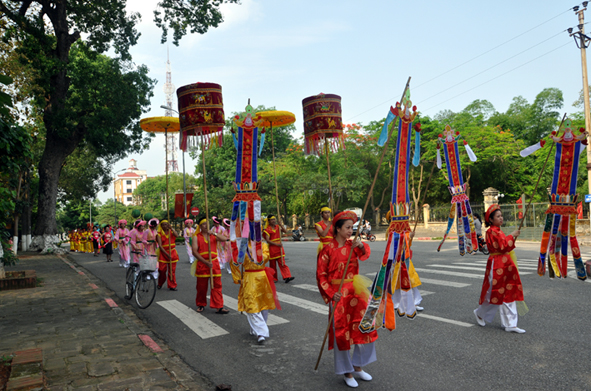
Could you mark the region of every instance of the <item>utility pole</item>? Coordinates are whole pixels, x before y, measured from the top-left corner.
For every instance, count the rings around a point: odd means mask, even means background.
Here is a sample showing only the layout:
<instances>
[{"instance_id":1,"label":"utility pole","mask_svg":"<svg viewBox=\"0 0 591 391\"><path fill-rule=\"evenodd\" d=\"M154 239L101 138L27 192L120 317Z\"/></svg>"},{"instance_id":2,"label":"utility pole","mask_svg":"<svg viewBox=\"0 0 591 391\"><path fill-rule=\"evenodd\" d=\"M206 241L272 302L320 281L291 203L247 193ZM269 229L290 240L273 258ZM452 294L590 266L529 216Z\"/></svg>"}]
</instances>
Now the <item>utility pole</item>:
<instances>
[{"instance_id":1,"label":"utility pole","mask_svg":"<svg viewBox=\"0 0 591 391\"><path fill-rule=\"evenodd\" d=\"M591 116L589 92L589 85L587 71L586 49L591 41L591 38L585 35L584 24L584 12L586 9L588 1L584 1L581 8L578 6L574 6L573 11L578 15L578 31L573 33L573 28L569 28L568 31L569 35L573 37L577 46L581 52L582 71L584 104L585 124L585 128L588 133L587 137L590 147L587 148L587 165L589 189L588 190L591 195L591 134Z\"/></svg>"}]
</instances>

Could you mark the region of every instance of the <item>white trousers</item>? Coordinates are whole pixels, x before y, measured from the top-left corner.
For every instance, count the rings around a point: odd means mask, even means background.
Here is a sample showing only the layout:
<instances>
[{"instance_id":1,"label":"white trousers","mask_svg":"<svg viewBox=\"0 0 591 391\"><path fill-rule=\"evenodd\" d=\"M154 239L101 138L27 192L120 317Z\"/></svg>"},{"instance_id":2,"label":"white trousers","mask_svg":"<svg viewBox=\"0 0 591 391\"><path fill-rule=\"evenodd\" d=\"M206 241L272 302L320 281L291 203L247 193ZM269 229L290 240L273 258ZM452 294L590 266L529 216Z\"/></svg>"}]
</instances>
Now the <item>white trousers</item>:
<instances>
[{"instance_id":1,"label":"white trousers","mask_svg":"<svg viewBox=\"0 0 591 391\"><path fill-rule=\"evenodd\" d=\"M486 293L484 302L477 308L476 313L478 316L487 322L491 323L498 309L500 313L501 323L503 327L517 327L518 318L518 314L515 302L503 303L499 305L491 304L490 301L492 289L492 284L494 265L494 260L491 266L491 271L489 275L489 287L487 293Z\"/></svg>"},{"instance_id":2,"label":"white trousers","mask_svg":"<svg viewBox=\"0 0 591 391\"><path fill-rule=\"evenodd\" d=\"M251 329L250 333L253 335L260 336L267 338L269 337L269 329L266 322L268 317L268 310L264 310L257 313L246 313L249 324Z\"/></svg>"},{"instance_id":3,"label":"white trousers","mask_svg":"<svg viewBox=\"0 0 591 391\"><path fill-rule=\"evenodd\" d=\"M347 373L352 373L354 370L354 366L363 367L377 360L374 342L360 345L353 345L353 354L351 358L350 350L343 351L339 350L335 338L334 343L334 360L335 374L339 375Z\"/></svg>"},{"instance_id":4,"label":"white trousers","mask_svg":"<svg viewBox=\"0 0 591 391\"><path fill-rule=\"evenodd\" d=\"M375 343L373 342L367 344L357 345L353 345L353 354L351 358L350 350L346 350L342 351L338 349L334 327L334 319L333 321L332 328L334 338L333 345L334 360L335 374L339 375L347 373L352 373L354 370L354 366L363 367L377 360L375 348ZM331 311L332 309L332 303L331 306Z\"/></svg>"}]
</instances>

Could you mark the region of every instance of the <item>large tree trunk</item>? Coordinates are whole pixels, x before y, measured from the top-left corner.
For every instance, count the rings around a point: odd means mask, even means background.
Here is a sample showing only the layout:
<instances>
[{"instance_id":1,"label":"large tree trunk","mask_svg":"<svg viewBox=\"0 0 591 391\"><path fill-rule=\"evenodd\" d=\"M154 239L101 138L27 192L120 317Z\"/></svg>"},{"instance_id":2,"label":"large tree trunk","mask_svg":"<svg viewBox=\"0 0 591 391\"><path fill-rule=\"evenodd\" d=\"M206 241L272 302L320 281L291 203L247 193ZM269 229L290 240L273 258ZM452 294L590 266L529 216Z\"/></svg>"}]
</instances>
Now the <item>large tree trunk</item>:
<instances>
[{"instance_id":1,"label":"large tree trunk","mask_svg":"<svg viewBox=\"0 0 591 391\"><path fill-rule=\"evenodd\" d=\"M54 244L60 241L57 230L56 215L56 209L59 177L63 164L68 155L72 153L78 143L77 139L64 140L58 137L52 132L48 131L47 134L45 149L39 164L39 195L37 223L35 229L35 238L31 246L31 250L40 250L44 252L53 251L58 248Z\"/></svg>"}]
</instances>

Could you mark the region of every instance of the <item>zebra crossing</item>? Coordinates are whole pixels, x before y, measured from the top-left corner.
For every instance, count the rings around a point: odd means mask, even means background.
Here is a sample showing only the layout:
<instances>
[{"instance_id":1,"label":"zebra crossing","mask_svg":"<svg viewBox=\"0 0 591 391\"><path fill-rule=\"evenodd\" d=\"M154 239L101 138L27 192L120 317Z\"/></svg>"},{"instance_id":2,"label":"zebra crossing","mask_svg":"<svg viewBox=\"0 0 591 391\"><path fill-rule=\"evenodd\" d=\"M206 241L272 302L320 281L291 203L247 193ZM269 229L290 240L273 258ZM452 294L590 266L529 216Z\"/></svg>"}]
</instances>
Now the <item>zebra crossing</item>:
<instances>
[{"instance_id":1,"label":"zebra crossing","mask_svg":"<svg viewBox=\"0 0 591 391\"><path fill-rule=\"evenodd\" d=\"M479 285L484 277L487 259L481 259L470 262L462 261L445 264L432 263L415 269L419 274L422 284L419 290L423 297L436 293L437 287L447 287L460 289L468 287L475 283ZM198 336L202 339L216 338L230 333L202 314L176 300L164 300L155 302L177 318ZM318 296L318 301L307 300L300 297L282 292L277 292L278 297L284 309L296 307L300 310L313 312L325 318L328 314L328 308ZM472 327L474 324L432 315L423 312L415 319L425 319L454 325L462 327ZM518 260L518 265L521 275L534 274L537 270L537 259ZM268 325L271 327L291 322L290 320L269 312ZM233 311L238 311L238 302L236 298L223 294L225 306ZM314 284L299 283L290 286L305 291L318 292L318 287ZM458 279L467 279L463 282L453 281L444 278L452 276ZM574 270L574 267L570 261L568 267L569 271ZM370 278L375 276L376 272L365 274Z\"/></svg>"}]
</instances>

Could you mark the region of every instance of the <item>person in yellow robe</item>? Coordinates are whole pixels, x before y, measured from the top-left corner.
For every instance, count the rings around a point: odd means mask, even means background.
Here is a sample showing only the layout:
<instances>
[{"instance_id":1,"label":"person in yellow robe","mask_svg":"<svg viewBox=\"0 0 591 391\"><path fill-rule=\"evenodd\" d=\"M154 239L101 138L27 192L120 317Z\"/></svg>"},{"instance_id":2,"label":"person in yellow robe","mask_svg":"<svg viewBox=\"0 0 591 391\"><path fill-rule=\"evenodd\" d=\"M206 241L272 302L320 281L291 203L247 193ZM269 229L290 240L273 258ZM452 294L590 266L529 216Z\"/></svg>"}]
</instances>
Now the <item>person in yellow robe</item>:
<instances>
[{"instance_id":1,"label":"person in yellow robe","mask_svg":"<svg viewBox=\"0 0 591 391\"><path fill-rule=\"evenodd\" d=\"M246 313L250 328L250 334L257 337L258 344L264 343L265 338L269 338L269 329L267 324L268 310L281 309L277 296L274 283L273 270L265 265L269 258L268 245L263 244L263 257L265 260L261 266L253 263L247 253L244 259L243 267L243 271L241 271L240 265L232 260L231 265L232 275L234 283L240 284L238 299L238 311Z\"/></svg>"}]
</instances>

